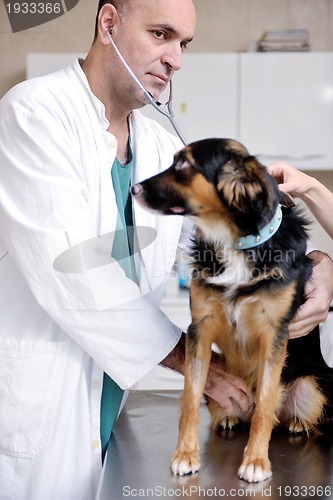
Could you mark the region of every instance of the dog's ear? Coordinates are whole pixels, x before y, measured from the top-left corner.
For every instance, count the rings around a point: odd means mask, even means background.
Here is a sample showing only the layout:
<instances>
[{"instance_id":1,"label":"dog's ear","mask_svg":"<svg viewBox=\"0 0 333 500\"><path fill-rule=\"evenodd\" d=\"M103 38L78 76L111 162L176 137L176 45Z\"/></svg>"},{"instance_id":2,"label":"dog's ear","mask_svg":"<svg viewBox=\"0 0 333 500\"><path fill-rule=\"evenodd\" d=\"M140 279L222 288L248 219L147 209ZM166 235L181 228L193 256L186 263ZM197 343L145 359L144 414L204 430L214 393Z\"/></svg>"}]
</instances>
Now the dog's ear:
<instances>
[{"instance_id":1,"label":"dog's ear","mask_svg":"<svg viewBox=\"0 0 333 500\"><path fill-rule=\"evenodd\" d=\"M284 192L279 190L280 202L280 204L288 208L291 208L295 206L295 202L294 201L290 195Z\"/></svg>"},{"instance_id":2,"label":"dog's ear","mask_svg":"<svg viewBox=\"0 0 333 500\"><path fill-rule=\"evenodd\" d=\"M265 224L273 209L276 202L276 198L266 168L261 165L254 156L233 156L228 162L221 166L217 185L218 193L222 203L226 205L239 228L249 234L255 233Z\"/></svg>"},{"instance_id":3,"label":"dog's ear","mask_svg":"<svg viewBox=\"0 0 333 500\"><path fill-rule=\"evenodd\" d=\"M233 156L220 170L217 187L220 196L227 205L234 210L244 213L254 208L260 210L264 209L269 201L268 196L268 189L263 189L263 186L266 186L262 168L253 156L241 157Z\"/></svg>"}]
</instances>

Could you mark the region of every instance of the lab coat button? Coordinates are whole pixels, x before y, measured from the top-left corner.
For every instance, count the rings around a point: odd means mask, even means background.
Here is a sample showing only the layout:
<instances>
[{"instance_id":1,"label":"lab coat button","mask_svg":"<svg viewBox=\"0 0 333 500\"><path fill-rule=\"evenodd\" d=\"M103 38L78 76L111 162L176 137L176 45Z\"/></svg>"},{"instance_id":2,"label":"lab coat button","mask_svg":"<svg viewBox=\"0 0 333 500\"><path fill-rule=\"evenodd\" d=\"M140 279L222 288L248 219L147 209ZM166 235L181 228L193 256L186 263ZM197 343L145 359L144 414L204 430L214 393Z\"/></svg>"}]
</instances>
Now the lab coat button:
<instances>
[{"instance_id":1,"label":"lab coat button","mask_svg":"<svg viewBox=\"0 0 333 500\"><path fill-rule=\"evenodd\" d=\"M99 439L97 438L95 439L93 439L91 445L93 449L95 449L99 447L100 447L101 444Z\"/></svg>"}]
</instances>

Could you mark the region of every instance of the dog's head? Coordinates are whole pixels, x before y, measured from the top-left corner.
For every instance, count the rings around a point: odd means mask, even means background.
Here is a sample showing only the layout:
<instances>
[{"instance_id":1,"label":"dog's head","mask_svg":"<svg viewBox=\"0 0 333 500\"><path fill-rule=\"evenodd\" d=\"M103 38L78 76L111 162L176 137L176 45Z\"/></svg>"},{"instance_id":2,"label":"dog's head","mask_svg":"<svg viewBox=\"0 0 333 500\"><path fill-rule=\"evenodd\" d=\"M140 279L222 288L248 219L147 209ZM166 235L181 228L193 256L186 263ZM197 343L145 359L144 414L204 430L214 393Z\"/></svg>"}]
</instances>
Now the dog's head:
<instances>
[{"instance_id":1,"label":"dog's head","mask_svg":"<svg viewBox=\"0 0 333 500\"><path fill-rule=\"evenodd\" d=\"M139 203L148 208L169 215L179 214L190 216L198 227L208 226L217 230L216 224L224 224L235 237L244 234L255 234L270 221L280 201L285 204L289 203L288 197L279 192L276 182L263 165L254 157L249 154L245 147L235 140L225 139L205 139L191 144L182 149L175 157L172 166L167 170L136 185L132 189L132 193Z\"/></svg>"}]
</instances>

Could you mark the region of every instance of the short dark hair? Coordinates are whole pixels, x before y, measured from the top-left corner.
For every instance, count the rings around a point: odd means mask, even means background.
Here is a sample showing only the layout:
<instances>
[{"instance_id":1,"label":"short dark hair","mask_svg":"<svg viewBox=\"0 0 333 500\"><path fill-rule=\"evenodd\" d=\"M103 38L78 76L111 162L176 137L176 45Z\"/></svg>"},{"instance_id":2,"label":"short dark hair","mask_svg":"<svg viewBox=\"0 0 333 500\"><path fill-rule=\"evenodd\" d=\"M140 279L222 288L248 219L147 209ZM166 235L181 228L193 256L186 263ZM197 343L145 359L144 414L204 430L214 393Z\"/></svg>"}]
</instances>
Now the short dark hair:
<instances>
[{"instance_id":1,"label":"short dark hair","mask_svg":"<svg viewBox=\"0 0 333 500\"><path fill-rule=\"evenodd\" d=\"M99 13L101 9L104 5L109 4L114 5L114 6L121 15L124 11L125 7L129 2L129 0L99 0L99 1L96 18L95 23L94 39L93 41L94 43L97 38L98 32L98 19Z\"/></svg>"}]
</instances>

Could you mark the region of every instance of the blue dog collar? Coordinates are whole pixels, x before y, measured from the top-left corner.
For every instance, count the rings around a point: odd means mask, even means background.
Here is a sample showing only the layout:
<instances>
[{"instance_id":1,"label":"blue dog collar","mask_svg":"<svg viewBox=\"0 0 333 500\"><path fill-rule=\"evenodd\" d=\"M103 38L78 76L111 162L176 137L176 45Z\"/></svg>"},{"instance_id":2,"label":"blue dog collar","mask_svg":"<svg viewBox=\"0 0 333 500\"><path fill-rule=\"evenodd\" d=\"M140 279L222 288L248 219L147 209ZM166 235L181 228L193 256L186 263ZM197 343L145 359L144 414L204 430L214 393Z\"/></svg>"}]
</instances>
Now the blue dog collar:
<instances>
[{"instance_id":1,"label":"blue dog collar","mask_svg":"<svg viewBox=\"0 0 333 500\"><path fill-rule=\"evenodd\" d=\"M274 216L270 222L265 226L261 229L257 235L249 235L242 237L240 237L234 246L235 249L242 250L253 248L269 240L276 232L279 228L282 220L282 212L281 207L279 204Z\"/></svg>"}]
</instances>

